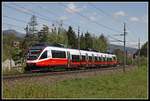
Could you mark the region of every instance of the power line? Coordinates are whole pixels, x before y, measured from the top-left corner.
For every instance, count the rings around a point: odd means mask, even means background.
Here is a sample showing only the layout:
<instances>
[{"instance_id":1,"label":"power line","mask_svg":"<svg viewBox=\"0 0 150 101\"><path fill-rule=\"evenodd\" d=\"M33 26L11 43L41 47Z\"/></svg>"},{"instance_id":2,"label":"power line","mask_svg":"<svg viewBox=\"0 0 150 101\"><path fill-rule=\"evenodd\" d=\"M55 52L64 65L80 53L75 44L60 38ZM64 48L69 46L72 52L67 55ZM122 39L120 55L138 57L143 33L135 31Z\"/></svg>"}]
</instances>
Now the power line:
<instances>
[{"instance_id":1,"label":"power line","mask_svg":"<svg viewBox=\"0 0 150 101\"><path fill-rule=\"evenodd\" d=\"M49 22L49 18L46 17L30 9L26 9L25 7L19 6L20 8L25 9L31 12L31 13L33 13L33 14L38 14L39 16L38 16L41 19L45 20L44 20ZM12 5L18 6L18 5L15 4ZM40 16L42 16L41 18ZM44 17L44 18L43 18Z\"/></svg>"},{"instance_id":2,"label":"power line","mask_svg":"<svg viewBox=\"0 0 150 101\"><path fill-rule=\"evenodd\" d=\"M25 9L31 12L30 13L27 12L22 12L31 15L32 13L35 13L35 11L30 10L23 7L20 7L24 9ZM12 19L17 21L21 21L21 20L17 20L15 18L11 18ZM85 16L79 13L80 16L85 17ZM119 36L120 34L114 34L116 37L117 35ZM37 16L38 18L43 19L44 19L38 16ZM88 17L86 17L88 19L93 22L91 19L89 19ZM45 21L49 21L46 19L44 18ZM38 13L40 16L43 16ZM21 11L21 10L17 9L18 10ZM117 40L117 41L120 41L120 40ZM113 38L114 39L116 40L115 38ZM41 6L39 6L40 8ZM25 21L22 21L25 22ZM8 18L8 16L7 17ZM16 9L16 8L15 8ZM36 12L37 13L37 12ZM54 14L54 13L53 13ZM10 17L9 17L10 18ZM47 18L47 17L46 17ZM112 37L111 37L112 38Z\"/></svg>"},{"instance_id":3,"label":"power line","mask_svg":"<svg viewBox=\"0 0 150 101\"><path fill-rule=\"evenodd\" d=\"M113 29L106 26L98 23L100 23L94 22L92 20L87 17L81 14L78 12L79 15L83 17L86 17L86 19L87 19L93 22L93 23L96 23L97 25L102 26L110 30L116 31ZM19 7L23 9L26 9L27 11L29 11L29 12L23 12L24 13L28 14L29 15L33 14L33 13L36 13L37 14L37 12L33 11L29 9L27 9L25 7ZM22 12L22 11L16 8L13 7L11 6L11 7L10 6L6 6L10 8L16 9L17 11ZM41 19L49 22L50 21L42 17L36 16ZM38 13L38 15L43 16L43 15L41 15ZM15 3L14 5L18 6ZM29 13L30 12L30 13ZM47 18L47 17L46 18Z\"/></svg>"},{"instance_id":4,"label":"power line","mask_svg":"<svg viewBox=\"0 0 150 101\"><path fill-rule=\"evenodd\" d=\"M112 15L108 13L107 13L103 10L102 9L97 7L92 4L89 3L89 5L90 5L96 9L100 12L101 12L107 16L108 17L112 19L114 19L112 20L118 23L119 24L123 22L117 20L110 16L112 16Z\"/></svg>"},{"instance_id":5,"label":"power line","mask_svg":"<svg viewBox=\"0 0 150 101\"><path fill-rule=\"evenodd\" d=\"M94 21L82 14L78 12L75 12L82 17L87 19L87 20L92 22L96 24L97 24L97 25L110 30L115 32L119 32L120 34L120 31L116 30L102 24L98 23ZM67 6L63 4L59 4L61 5L65 7ZM72 9L69 10L74 11Z\"/></svg>"},{"instance_id":6,"label":"power line","mask_svg":"<svg viewBox=\"0 0 150 101\"><path fill-rule=\"evenodd\" d=\"M112 18L110 14L105 12L105 11L100 8L97 7L92 4L89 3L89 4L99 11L101 12L110 18L114 20L112 21L118 22L116 23L120 23L122 22L115 19L113 17ZM128 26L127 28L129 29ZM129 38L131 38L130 36Z\"/></svg>"},{"instance_id":7,"label":"power line","mask_svg":"<svg viewBox=\"0 0 150 101\"><path fill-rule=\"evenodd\" d=\"M29 12L23 12L19 8L13 7L12 6L5 6L9 8L15 9L13 9L20 12L28 15L33 15L33 12L36 13L37 13L31 10L30 10L23 7L19 7L26 10L28 10ZM41 19L47 22L49 22L49 20L42 17L39 17L43 15L38 16L36 14L37 18ZM17 21L19 21L19 20L16 19L14 18L6 17ZM23 22L25 22L24 20ZM31 12L29 13L29 12ZM21 20L20 21L21 21ZM77 29L76 29L77 30Z\"/></svg>"},{"instance_id":8,"label":"power line","mask_svg":"<svg viewBox=\"0 0 150 101\"><path fill-rule=\"evenodd\" d=\"M18 19L11 17L4 15L3 16L9 19L11 19L17 21L26 23L26 21Z\"/></svg>"},{"instance_id":9,"label":"power line","mask_svg":"<svg viewBox=\"0 0 150 101\"><path fill-rule=\"evenodd\" d=\"M39 7L44 9L48 12L53 13L53 17L55 14L57 17L57 14L53 12L48 9L45 8L39 5L38 4ZM65 24L63 25L70 26L69 24ZM75 29L77 30L77 26Z\"/></svg>"},{"instance_id":10,"label":"power line","mask_svg":"<svg viewBox=\"0 0 150 101\"><path fill-rule=\"evenodd\" d=\"M18 26L16 25L3 22L3 24L4 24L15 27L19 28L23 28L24 30L24 27Z\"/></svg>"},{"instance_id":11,"label":"power line","mask_svg":"<svg viewBox=\"0 0 150 101\"><path fill-rule=\"evenodd\" d=\"M36 12L30 9L27 9L24 7L20 6L20 8L22 8L25 9L35 14L34 13L39 15L42 16L42 17L37 16L38 18L40 18L40 19L44 19L44 20L49 22L50 21L51 23L53 23L53 21L55 21L54 19L53 20L49 20L49 18L40 14L38 12ZM77 31L78 29L77 28L74 28ZM17 6L16 4L13 4ZM70 25L67 25L67 26L70 26ZM39 7L41 7L40 5ZM66 25L66 24L63 24ZM55 14L53 13L53 14ZM43 17L45 17L43 18ZM43 7L42 7L43 8ZM45 18L46 18L46 19Z\"/></svg>"},{"instance_id":12,"label":"power line","mask_svg":"<svg viewBox=\"0 0 150 101\"><path fill-rule=\"evenodd\" d=\"M9 16L3 15L5 17L9 19L14 20L18 22L27 23L26 21L19 19L14 18ZM44 23L39 23L39 22L37 23L42 24Z\"/></svg>"},{"instance_id":13,"label":"power line","mask_svg":"<svg viewBox=\"0 0 150 101\"><path fill-rule=\"evenodd\" d=\"M120 42L124 42L121 40L119 40L109 35L107 36L110 37L116 41Z\"/></svg>"},{"instance_id":14,"label":"power line","mask_svg":"<svg viewBox=\"0 0 150 101\"><path fill-rule=\"evenodd\" d=\"M34 15L32 11L32 13L26 12L22 12L20 9L10 6L7 5L6 7L10 8L15 9L15 10L20 12L31 16L32 15ZM41 19L47 22L49 22L47 19L37 16L37 18ZM25 9L24 7L23 9ZM27 9L26 8L26 10L27 10Z\"/></svg>"}]
</instances>

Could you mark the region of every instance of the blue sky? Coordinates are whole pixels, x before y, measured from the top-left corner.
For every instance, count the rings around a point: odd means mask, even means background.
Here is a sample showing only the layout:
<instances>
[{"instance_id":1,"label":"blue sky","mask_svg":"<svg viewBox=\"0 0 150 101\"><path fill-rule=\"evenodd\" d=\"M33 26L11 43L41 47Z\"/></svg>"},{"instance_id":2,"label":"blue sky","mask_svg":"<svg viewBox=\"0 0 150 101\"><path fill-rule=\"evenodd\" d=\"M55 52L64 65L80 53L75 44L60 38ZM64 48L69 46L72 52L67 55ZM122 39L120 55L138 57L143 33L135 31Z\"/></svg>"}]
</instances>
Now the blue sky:
<instances>
[{"instance_id":1,"label":"blue sky","mask_svg":"<svg viewBox=\"0 0 150 101\"><path fill-rule=\"evenodd\" d=\"M126 27L128 33L126 37L127 41L127 46L132 47L137 47L137 42L139 37L142 44L148 40L148 3L146 2L89 2L56 2L33 2L3 2L2 5L2 21L3 25L2 26L3 30L8 29L14 29L20 32L25 33L24 29L23 29L29 21L31 17L33 14L37 16L38 28L38 30L40 30L42 25L45 24L49 26L51 28L52 23L55 23L61 20L63 20L63 27L68 30L68 26L71 25L77 34L77 29L79 25L80 29L80 32L84 33L88 31L89 32L96 36L100 36L102 32L106 37L108 37L109 42L115 44L123 45L123 43L117 42L111 42L114 41L110 36L120 40L123 40L123 36L118 36L115 34L122 34L123 32L123 23L125 22L127 27L127 29Z\"/></svg>"}]
</instances>

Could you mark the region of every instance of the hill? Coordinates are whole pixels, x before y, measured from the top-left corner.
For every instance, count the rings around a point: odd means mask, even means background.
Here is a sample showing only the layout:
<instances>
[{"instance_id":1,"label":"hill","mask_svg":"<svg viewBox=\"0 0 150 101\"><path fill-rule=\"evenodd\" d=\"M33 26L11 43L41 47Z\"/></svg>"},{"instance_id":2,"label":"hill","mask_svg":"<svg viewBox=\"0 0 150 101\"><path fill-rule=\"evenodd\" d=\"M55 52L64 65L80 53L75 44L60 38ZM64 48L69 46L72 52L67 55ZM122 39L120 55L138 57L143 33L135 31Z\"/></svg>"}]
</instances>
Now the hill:
<instances>
[{"instance_id":1,"label":"hill","mask_svg":"<svg viewBox=\"0 0 150 101\"><path fill-rule=\"evenodd\" d=\"M13 29L9 29L7 30L3 30L3 35L8 35L13 34L17 37L21 38L25 37L25 34L23 33L21 33Z\"/></svg>"},{"instance_id":2,"label":"hill","mask_svg":"<svg viewBox=\"0 0 150 101\"><path fill-rule=\"evenodd\" d=\"M110 52L112 52L116 49L122 49L120 50L124 51L124 46L117 45L111 44L110 43L109 48ZM131 54L133 54L138 50L136 48L126 47L127 52Z\"/></svg>"}]
</instances>

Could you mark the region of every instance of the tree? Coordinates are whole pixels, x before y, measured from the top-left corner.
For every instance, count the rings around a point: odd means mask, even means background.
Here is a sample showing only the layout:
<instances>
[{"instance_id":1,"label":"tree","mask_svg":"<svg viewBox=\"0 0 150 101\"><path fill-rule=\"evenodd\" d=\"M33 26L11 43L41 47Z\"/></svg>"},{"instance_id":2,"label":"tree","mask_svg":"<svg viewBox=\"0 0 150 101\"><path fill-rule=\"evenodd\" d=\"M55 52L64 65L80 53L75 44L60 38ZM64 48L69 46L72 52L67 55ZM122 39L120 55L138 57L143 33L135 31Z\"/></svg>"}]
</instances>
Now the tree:
<instances>
[{"instance_id":1,"label":"tree","mask_svg":"<svg viewBox=\"0 0 150 101\"><path fill-rule=\"evenodd\" d=\"M31 18L29 23L27 24L29 25L28 32L29 37L32 38L29 40L33 42L31 43L34 44L38 42L38 33L37 35L38 31L36 28L37 26L38 25L36 16L34 14Z\"/></svg>"},{"instance_id":2,"label":"tree","mask_svg":"<svg viewBox=\"0 0 150 101\"><path fill-rule=\"evenodd\" d=\"M85 35L85 48L88 49L88 48L92 48L92 38L89 32L86 32Z\"/></svg>"},{"instance_id":3,"label":"tree","mask_svg":"<svg viewBox=\"0 0 150 101\"><path fill-rule=\"evenodd\" d=\"M140 50L140 56L148 57L147 56L147 52L148 42L147 42L143 45L142 46ZM139 49L135 52L134 57L135 59L135 56L138 56L139 50Z\"/></svg>"},{"instance_id":4,"label":"tree","mask_svg":"<svg viewBox=\"0 0 150 101\"><path fill-rule=\"evenodd\" d=\"M85 49L85 38L83 34L83 32L80 37L80 49Z\"/></svg>"},{"instance_id":5,"label":"tree","mask_svg":"<svg viewBox=\"0 0 150 101\"><path fill-rule=\"evenodd\" d=\"M140 52L140 56L143 56L147 57L147 52L148 42L146 42L141 48Z\"/></svg>"},{"instance_id":6,"label":"tree","mask_svg":"<svg viewBox=\"0 0 150 101\"><path fill-rule=\"evenodd\" d=\"M15 35L16 34L5 34L7 35L3 34L3 49L2 53L3 51L2 55L3 54L2 58L3 56L3 61L9 58L9 59L12 58L12 54L11 53L15 50L11 49L13 48L12 44L14 40L18 40L17 39Z\"/></svg>"},{"instance_id":7,"label":"tree","mask_svg":"<svg viewBox=\"0 0 150 101\"><path fill-rule=\"evenodd\" d=\"M124 52L120 49L115 49L113 52L115 55L116 53L117 59L121 64L123 64L124 60L123 61L124 57Z\"/></svg>"},{"instance_id":8,"label":"tree","mask_svg":"<svg viewBox=\"0 0 150 101\"><path fill-rule=\"evenodd\" d=\"M77 48L77 39L76 35L71 26L70 25L67 32L68 42L68 46L72 48Z\"/></svg>"},{"instance_id":9,"label":"tree","mask_svg":"<svg viewBox=\"0 0 150 101\"><path fill-rule=\"evenodd\" d=\"M63 45L67 46L67 39L68 41L67 36L67 32L65 31L60 31L60 32L57 36L57 43L63 44Z\"/></svg>"},{"instance_id":10,"label":"tree","mask_svg":"<svg viewBox=\"0 0 150 101\"><path fill-rule=\"evenodd\" d=\"M99 41L99 50L102 52L106 52L107 48L108 48L108 44L107 39L103 34L101 34L98 39Z\"/></svg>"},{"instance_id":11,"label":"tree","mask_svg":"<svg viewBox=\"0 0 150 101\"><path fill-rule=\"evenodd\" d=\"M43 25L42 31L41 29L38 33L38 36L39 42L47 42L48 40L49 27L47 25Z\"/></svg>"},{"instance_id":12,"label":"tree","mask_svg":"<svg viewBox=\"0 0 150 101\"><path fill-rule=\"evenodd\" d=\"M29 25L29 32L30 34L34 34L37 33L36 27L38 24L37 23L37 19L35 15L34 14L31 18L30 22L28 23Z\"/></svg>"},{"instance_id":13,"label":"tree","mask_svg":"<svg viewBox=\"0 0 150 101\"><path fill-rule=\"evenodd\" d=\"M23 60L26 58L27 52L29 48L30 47L36 43L38 43L38 36L37 32L36 27L38 24L37 23L37 19L35 15L33 15L30 20L25 29L26 32L26 36L24 38L21 42L21 50L20 55L22 56Z\"/></svg>"}]
</instances>

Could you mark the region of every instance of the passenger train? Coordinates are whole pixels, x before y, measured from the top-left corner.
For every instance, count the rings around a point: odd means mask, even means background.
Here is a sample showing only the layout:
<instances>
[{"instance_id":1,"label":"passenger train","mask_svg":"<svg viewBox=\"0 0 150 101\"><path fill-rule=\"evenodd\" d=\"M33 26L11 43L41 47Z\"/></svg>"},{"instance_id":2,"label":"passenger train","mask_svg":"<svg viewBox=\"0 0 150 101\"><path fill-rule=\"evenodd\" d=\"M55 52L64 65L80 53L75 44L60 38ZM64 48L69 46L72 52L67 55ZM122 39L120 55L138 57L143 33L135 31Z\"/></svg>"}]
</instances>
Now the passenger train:
<instances>
[{"instance_id":1,"label":"passenger train","mask_svg":"<svg viewBox=\"0 0 150 101\"><path fill-rule=\"evenodd\" d=\"M63 67L67 69L68 68L82 68L82 67L86 68L93 67L116 66L117 64L117 59L116 55L92 51L83 50L75 49L66 48L62 47L58 47L49 45L40 45L40 44L32 47L28 50L27 61L26 61L28 69L31 70L35 70L47 68Z\"/></svg>"}]
</instances>

